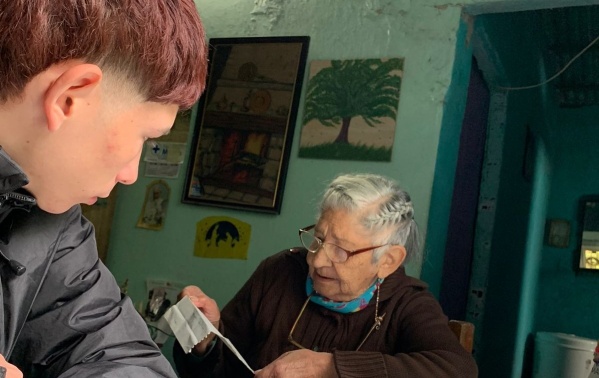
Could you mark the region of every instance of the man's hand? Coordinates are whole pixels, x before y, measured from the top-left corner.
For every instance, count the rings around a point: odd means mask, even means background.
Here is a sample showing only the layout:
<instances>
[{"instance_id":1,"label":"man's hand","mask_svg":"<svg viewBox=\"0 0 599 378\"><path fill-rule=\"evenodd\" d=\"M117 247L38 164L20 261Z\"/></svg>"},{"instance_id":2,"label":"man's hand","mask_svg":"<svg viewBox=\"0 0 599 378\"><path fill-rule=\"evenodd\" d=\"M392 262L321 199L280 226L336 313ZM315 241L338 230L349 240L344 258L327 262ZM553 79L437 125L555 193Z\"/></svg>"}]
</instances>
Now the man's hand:
<instances>
[{"instance_id":1,"label":"man's hand","mask_svg":"<svg viewBox=\"0 0 599 378\"><path fill-rule=\"evenodd\" d=\"M315 352L307 349L303 349L288 352L282 355L277 359L262 369L256 371L255 378L306 378L310 377L327 378L335 378L337 377L332 354L328 353Z\"/></svg>"},{"instance_id":2,"label":"man's hand","mask_svg":"<svg viewBox=\"0 0 599 378\"><path fill-rule=\"evenodd\" d=\"M1 354L0 355L0 378L23 378L23 375L19 369L13 365L7 362Z\"/></svg>"},{"instance_id":3,"label":"man's hand","mask_svg":"<svg viewBox=\"0 0 599 378\"><path fill-rule=\"evenodd\" d=\"M186 286L178 296L179 300L186 296L188 296L192 302L206 317L218 330L220 318L220 311L216 302L205 294L198 286ZM194 346L194 353L200 356L204 354L208 347L215 337L215 334L211 333L202 341Z\"/></svg>"}]
</instances>

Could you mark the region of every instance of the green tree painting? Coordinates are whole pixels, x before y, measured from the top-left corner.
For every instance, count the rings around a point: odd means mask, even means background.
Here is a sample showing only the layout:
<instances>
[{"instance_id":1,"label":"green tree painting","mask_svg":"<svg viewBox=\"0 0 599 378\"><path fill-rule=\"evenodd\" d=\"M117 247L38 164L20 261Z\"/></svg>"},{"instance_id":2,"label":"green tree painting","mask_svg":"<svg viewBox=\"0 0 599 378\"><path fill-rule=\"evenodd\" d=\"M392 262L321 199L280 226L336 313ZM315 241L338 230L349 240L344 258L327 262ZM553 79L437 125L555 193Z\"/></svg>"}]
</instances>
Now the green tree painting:
<instances>
[{"instance_id":1,"label":"green tree painting","mask_svg":"<svg viewBox=\"0 0 599 378\"><path fill-rule=\"evenodd\" d=\"M403 71L403 59L398 58L377 59L318 61L311 63L310 80L307 91L299 156L311 158L358 160L390 161Z\"/></svg>"}]
</instances>

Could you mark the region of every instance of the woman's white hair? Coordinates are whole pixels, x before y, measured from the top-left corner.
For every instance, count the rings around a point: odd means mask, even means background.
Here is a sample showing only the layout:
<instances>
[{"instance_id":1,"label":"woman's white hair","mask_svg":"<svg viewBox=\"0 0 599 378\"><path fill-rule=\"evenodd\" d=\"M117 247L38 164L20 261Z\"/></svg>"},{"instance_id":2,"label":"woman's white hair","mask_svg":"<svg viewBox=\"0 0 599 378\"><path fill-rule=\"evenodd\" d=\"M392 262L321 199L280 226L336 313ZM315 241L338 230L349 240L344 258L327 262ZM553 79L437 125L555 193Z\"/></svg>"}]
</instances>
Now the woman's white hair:
<instances>
[{"instance_id":1,"label":"woman's white hair","mask_svg":"<svg viewBox=\"0 0 599 378\"><path fill-rule=\"evenodd\" d=\"M420 239L418 227L414 220L414 210L409 194L400 188L397 183L383 176L372 174L345 174L337 177L330 183L324 194L320 207L320 215L329 210L345 210L351 213L363 213L361 222L364 227L373 232L373 238L381 237L379 235L388 235L386 240L379 240L378 243L382 244L403 245L407 251L406 262L420 253ZM375 252L373 258L376 263L385 251L385 248L378 248Z\"/></svg>"}]
</instances>

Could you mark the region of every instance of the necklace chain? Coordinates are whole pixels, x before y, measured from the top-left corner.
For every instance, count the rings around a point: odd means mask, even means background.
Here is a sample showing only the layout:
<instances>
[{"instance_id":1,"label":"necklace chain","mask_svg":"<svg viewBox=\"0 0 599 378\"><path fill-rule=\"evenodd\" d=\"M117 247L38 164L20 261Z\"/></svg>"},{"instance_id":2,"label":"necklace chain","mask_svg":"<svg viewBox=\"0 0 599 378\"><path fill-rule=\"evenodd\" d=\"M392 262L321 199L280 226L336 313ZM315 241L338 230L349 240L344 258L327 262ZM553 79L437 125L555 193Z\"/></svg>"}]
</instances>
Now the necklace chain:
<instances>
[{"instance_id":1,"label":"necklace chain","mask_svg":"<svg viewBox=\"0 0 599 378\"><path fill-rule=\"evenodd\" d=\"M378 316L379 300L380 294L379 296L380 290L380 285L379 288L377 290L376 302L375 309L375 326L376 330L379 330L383 319L385 315L384 313L381 317Z\"/></svg>"},{"instance_id":2,"label":"necklace chain","mask_svg":"<svg viewBox=\"0 0 599 378\"><path fill-rule=\"evenodd\" d=\"M360 343L355 351L359 351L365 342L369 337L374 330L378 331L386 314L386 312L379 316L378 315L379 304L380 294L380 284L377 290L377 294L375 306L375 314L374 323ZM293 333L304 311L310 301L312 294L308 296L301 309L300 312L293 325L288 336L288 341L294 345L301 349L306 349L304 347L293 339Z\"/></svg>"}]
</instances>

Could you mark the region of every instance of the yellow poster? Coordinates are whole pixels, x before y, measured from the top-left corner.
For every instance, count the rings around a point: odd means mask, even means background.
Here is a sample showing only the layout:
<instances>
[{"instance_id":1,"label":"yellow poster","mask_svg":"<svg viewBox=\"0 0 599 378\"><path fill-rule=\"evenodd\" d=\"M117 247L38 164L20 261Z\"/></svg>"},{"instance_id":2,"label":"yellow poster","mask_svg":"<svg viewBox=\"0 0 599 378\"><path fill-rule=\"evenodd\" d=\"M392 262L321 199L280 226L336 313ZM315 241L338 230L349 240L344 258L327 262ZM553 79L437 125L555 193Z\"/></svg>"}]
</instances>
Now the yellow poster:
<instances>
[{"instance_id":1,"label":"yellow poster","mask_svg":"<svg viewBox=\"0 0 599 378\"><path fill-rule=\"evenodd\" d=\"M214 216L205 218L197 223L196 228L196 234L194 250L194 255L198 257L214 258L247 259L247 253L249 245L251 232L251 225L234 218L219 216Z\"/></svg>"}]
</instances>

